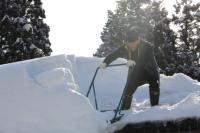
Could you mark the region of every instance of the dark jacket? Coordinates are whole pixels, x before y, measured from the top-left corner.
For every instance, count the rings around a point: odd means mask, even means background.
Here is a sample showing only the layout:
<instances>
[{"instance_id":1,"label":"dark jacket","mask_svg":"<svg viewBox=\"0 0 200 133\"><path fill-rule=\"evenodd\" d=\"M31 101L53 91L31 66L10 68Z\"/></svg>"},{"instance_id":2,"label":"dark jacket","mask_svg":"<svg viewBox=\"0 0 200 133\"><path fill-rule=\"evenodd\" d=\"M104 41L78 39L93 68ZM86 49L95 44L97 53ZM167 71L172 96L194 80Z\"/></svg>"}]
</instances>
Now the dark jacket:
<instances>
[{"instance_id":1,"label":"dark jacket","mask_svg":"<svg viewBox=\"0 0 200 133\"><path fill-rule=\"evenodd\" d=\"M154 76L159 79L158 65L157 64L154 54L153 45L147 41L141 40L139 46L136 51L132 52L131 51L131 56L127 49L125 45L124 45L120 47L116 50L110 54L104 59L104 63L106 63L108 65L113 61L119 57L134 60L136 62L136 66L134 67L138 67L142 68L142 67L149 73L153 76Z\"/></svg>"}]
</instances>

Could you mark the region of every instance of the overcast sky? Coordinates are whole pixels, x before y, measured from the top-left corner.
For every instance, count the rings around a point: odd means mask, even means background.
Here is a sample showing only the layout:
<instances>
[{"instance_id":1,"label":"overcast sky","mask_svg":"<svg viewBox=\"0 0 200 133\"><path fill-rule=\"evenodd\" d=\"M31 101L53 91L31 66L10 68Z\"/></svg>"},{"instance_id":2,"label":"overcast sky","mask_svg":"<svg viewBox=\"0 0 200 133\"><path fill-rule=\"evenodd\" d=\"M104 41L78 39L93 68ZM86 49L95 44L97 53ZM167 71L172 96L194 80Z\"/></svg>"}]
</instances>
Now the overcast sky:
<instances>
[{"instance_id":1,"label":"overcast sky","mask_svg":"<svg viewBox=\"0 0 200 133\"><path fill-rule=\"evenodd\" d=\"M65 54L73 54L79 56L85 56L89 57L93 55L101 43L100 35L107 20L107 10L114 10L116 7L116 0L43 0L43 8L45 9L47 18L45 21L49 25L51 29L50 34L50 40L52 44L53 51L52 55ZM166 0L165 4L169 10L175 1L176 0Z\"/></svg>"},{"instance_id":2,"label":"overcast sky","mask_svg":"<svg viewBox=\"0 0 200 133\"><path fill-rule=\"evenodd\" d=\"M49 25L51 29L50 34L50 39L52 46L53 51L52 55L65 54L73 54L79 56L91 56L96 50L101 43L100 36L103 27L107 20L107 10L110 9L112 10L116 8L115 0L43 0L43 8L45 9L47 18L45 21Z\"/></svg>"}]
</instances>

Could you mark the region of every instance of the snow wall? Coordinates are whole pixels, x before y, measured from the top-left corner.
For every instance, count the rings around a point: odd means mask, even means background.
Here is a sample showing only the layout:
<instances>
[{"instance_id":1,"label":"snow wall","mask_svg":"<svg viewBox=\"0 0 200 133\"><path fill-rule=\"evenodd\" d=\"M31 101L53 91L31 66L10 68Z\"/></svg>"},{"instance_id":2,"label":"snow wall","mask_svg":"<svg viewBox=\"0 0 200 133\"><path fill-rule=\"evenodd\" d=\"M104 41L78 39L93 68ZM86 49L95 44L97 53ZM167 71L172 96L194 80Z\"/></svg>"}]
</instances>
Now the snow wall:
<instances>
[{"instance_id":1,"label":"snow wall","mask_svg":"<svg viewBox=\"0 0 200 133\"><path fill-rule=\"evenodd\" d=\"M72 67L70 62L64 54L59 56L48 57L26 61L4 65L0 65L0 86L0 132L3 133L96 133L101 132L101 125L103 125L98 117L99 114L94 110L90 103L88 99L78 92L78 88L76 83L71 72Z\"/></svg>"},{"instance_id":2,"label":"snow wall","mask_svg":"<svg viewBox=\"0 0 200 133\"><path fill-rule=\"evenodd\" d=\"M193 99L199 99L194 97L199 97L200 93L200 83L181 73L179 73L172 76L168 76L162 75L160 77L160 103L166 107L174 108L174 106L178 106L182 104L186 105L191 105L186 103L190 103ZM111 67L104 70L99 70L96 77L95 82L95 87L97 95L97 98L100 110L115 109L118 103L125 85L127 76L127 72L128 70L126 66L118 66L116 67ZM90 58L82 57L68 56L68 58L72 63L72 65L74 76L81 89L80 88L80 92L85 95L87 92L90 84L95 72L96 68L100 65L103 60L98 58ZM133 100L132 105L135 109L140 110L146 109L150 103L149 100L149 85L145 84L137 89L134 95L134 99ZM127 61L123 59L118 59L111 64L117 64L124 63ZM94 107L93 93L91 90L90 99ZM137 121L144 119L138 116ZM194 112L191 112L191 116L192 114ZM185 111L188 113L188 110ZM194 102L197 103L199 102ZM147 116L150 117L152 116Z\"/></svg>"},{"instance_id":3,"label":"snow wall","mask_svg":"<svg viewBox=\"0 0 200 133\"><path fill-rule=\"evenodd\" d=\"M152 108L150 108L149 102L148 85L144 85L138 88L134 96L132 104L132 109L126 112L125 115L121 121L112 125L107 124L105 120L109 120L113 117L113 113L100 113L94 109L94 99L91 93L89 99L85 97L96 69L103 60L98 58L76 57L72 55L60 55L58 56L46 57L37 59L4 65L0 65L0 82L1 86L0 91L0 105L1 109L0 116L0 132L5 133L13 133L17 132L24 133L73 133L100 133L105 132L111 133L128 123L145 121L150 120L155 120L174 119L184 117L200 117L200 83L182 74L175 74L174 76L168 77L161 74L161 91L160 102L161 106ZM127 71L128 70L126 66L120 66L105 69L98 72L95 82L98 103L100 110L115 109L118 103L126 81ZM112 63L114 64L123 63L127 60L119 59Z\"/></svg>"},{"instance_id":4,"label":"snow wall","mask_svg":"<svg viewBox=\"0 0 200 133\"><path fill-rule=\"evenodd\" d=\"M200 118L200 83L181 73L170 76L160 75L160 106L150 107L149 94L149 85L147 84L139 87L135 93L133 98L132 105L131 109L123 113L125 114L123 118L118 122L112 125L107 127L105 131L111 133L123 127L129 123L137 123L149 121L165 121L176 120L180 121L181 119L188 118ZM95 82L95 87L97 95L97 99L99 107L99 110L105 110L116 109L123 90L125 85L127 74L128 68L125 66L114 67L108 68L104 70L99 70L96 77ZM96 68L102 63L103 59L95 58L78 57L72 56L68 56L68 58L72 63L74 76L81 89L80 88L80 92L85 95L87 92L90 84L95 72ZM118 59L111 64L119 64L127 62L123 59ZM113 118L113 114L105 113L107 120L111 120ZM93 106L95 106L94 103L93 93L91 90L90 99Z\"/></svg>"}]
</instances>

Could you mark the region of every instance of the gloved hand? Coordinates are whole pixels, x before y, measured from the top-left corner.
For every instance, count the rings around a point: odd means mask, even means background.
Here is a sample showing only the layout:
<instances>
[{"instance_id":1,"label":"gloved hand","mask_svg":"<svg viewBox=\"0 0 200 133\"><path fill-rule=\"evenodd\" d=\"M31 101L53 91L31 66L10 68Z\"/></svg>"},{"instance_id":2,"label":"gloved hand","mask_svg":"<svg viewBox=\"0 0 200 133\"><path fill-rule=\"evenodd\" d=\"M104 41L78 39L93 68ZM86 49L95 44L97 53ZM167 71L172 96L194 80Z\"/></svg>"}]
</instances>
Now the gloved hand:
<instances>
[{"instance_id":1,"label":"gloved hand","mask_svg":"<svg viewBox=\"0 0 200 133\"><path fill-rule=\"evenodd\" d=\"M100 69L104 69L108 66L107 65L106 63L102 63L99 67Z\"/></svg>"},{"instance_id":2,"label":"gloved hand","mask_svg":"<svg viewBox=\"0 0 200 133\"><path fill-rule=\"evenodd\" d=\"M127 60L126 66L128 67L132 67L136 65L136 62L133 60Z\"/></svg>"}]
</instances>

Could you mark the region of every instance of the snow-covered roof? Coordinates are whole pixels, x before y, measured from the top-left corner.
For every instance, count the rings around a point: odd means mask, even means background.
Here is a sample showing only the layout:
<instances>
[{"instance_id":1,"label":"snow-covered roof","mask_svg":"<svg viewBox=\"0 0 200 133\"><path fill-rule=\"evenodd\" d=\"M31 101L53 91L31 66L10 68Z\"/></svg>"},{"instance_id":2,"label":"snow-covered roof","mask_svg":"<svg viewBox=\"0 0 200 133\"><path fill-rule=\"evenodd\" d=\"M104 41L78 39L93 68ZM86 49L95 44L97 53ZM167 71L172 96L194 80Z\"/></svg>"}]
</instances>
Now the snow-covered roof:
<instances>
[{"instance_id":1,"label":"snow-covered roof","mask_svg":"<svg viewBox=\"0 0 200 133\"><path fill-rule=\"evenodd\" d=\"M110 112L101 113L94 110L94 99L92 93L87 99L85 96L95 71L103 60L102 58L84 57L78 57L71 55L57 55L59 56L46 57L25 61L3 65L0 66L0 85L0 105L1 109L0 114L0 131L16 133L14 132L45 133L53 132L94 133L111 132L129 123L147 121L177 119L185 117L200 117L200 83L183 74L177 74L170 76L161 75L161 85L160 106L158 106L151 108L149 102L149 89L147 84L139 87L134 96L131 109L122 113L126 115L118 122L111 126L109 122L113 117L114 113ZM95 88L96 90L98 103L100 110L111 109L116 109L125 84L128 70L126 66L120 66L99 71L95 80ZM123 59L119 59L114 62L114 64L127 62Z\"/></svg>"}]
</instances>

